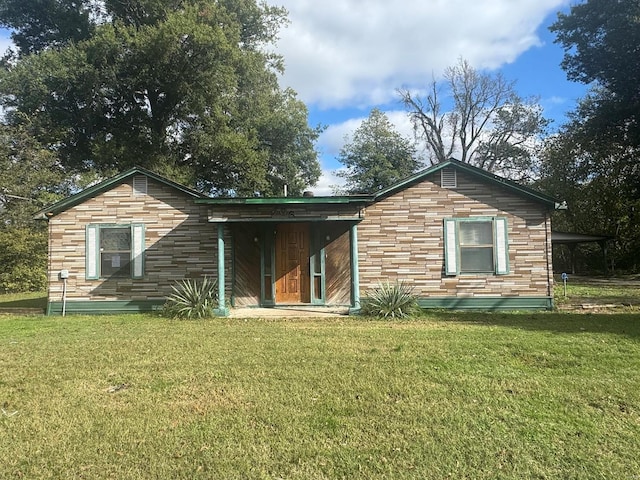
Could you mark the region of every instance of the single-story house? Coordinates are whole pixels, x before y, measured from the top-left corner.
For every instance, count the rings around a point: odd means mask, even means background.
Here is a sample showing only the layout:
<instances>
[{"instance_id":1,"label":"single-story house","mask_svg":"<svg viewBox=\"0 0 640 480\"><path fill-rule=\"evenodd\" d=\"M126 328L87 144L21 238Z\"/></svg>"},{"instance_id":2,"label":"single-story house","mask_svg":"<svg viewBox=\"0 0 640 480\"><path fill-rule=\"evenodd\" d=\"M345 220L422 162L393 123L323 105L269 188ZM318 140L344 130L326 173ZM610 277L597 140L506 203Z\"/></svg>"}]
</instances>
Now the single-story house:
<instances>
[{"instance_id":1,"label":"single-story house","mask_svg":"<svg viewBox=\"0 0 640 480\"><path fill-rule=\"evenodd\" d=\"M490 309L551 309L553 294L550 214L558 205L554 198L454 159L429 168L372 195L228 198L211 198L142 168L133 168L41 210L38 217L46 219L49 229L48 314L60 314L64 305L67 313L141 311L155 309L162 305L178 280L208 276L218 280L219 304L216 313L224 316L232 307L295 305L348 306L357 311L369 290L384 282L404 281L412 287L422 307Z\"/></svg>"}]
</instances>

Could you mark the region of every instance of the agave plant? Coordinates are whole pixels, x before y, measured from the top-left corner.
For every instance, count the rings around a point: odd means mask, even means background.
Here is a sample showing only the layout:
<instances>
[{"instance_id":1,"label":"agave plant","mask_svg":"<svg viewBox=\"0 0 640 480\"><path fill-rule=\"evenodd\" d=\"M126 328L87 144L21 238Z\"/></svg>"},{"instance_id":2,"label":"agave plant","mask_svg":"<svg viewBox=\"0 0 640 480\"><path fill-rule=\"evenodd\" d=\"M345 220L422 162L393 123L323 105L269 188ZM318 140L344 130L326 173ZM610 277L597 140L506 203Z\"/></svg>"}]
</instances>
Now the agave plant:
<instances>
[{"instance_id":1,"label":"agave plant","mask_svg":"<svg viewBox=\"0 0 640 480\"><path fill-rule=\"evenodd\" d=\"M367 292L367 297L364 301L362 307L361 312L366 315L382 318L406 318L415 313L418 307L416 297L413 293L413 288L402 281L393 283L386 282L381 284Z\"/></svg>"},{"instance_id":2,"label":"agave plant","mask_svg":"<svg viewBox=\"0 0 640 480\"><path fill-rule=\"evenodd\" d=\"M217 290L217 280L212 280L205 276L201 281L194 279L185 279L172 286L173 293L168 296L164 308L165 312L172 317L192 319L198 319L212 316L213 309L216 308L218 299Z\"/></svg>"}]
</instances>

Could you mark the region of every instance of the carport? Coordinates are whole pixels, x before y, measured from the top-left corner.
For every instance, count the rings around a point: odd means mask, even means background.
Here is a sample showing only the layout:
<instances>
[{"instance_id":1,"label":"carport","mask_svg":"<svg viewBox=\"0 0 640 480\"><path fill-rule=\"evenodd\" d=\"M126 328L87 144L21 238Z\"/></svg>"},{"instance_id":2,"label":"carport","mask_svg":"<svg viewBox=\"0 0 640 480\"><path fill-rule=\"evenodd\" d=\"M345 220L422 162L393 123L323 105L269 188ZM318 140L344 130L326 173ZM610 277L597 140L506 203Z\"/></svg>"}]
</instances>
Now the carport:
<instances>
[{"instance_id":1,"label":"carport","mask_svg":"<svg viewBox=\"0 0 640 480\"><path fill-rule=\"evenodd\" d=\"M607 256L608 242L614 238L611 236L574 233L553 231L552 234L552 245L567 245L570 252L571 274L576 274L576 259L575 252L578 245L585 243L598 243L602 250L604 271L608 275L608 265Z\"/></svg>"}]
</instances>

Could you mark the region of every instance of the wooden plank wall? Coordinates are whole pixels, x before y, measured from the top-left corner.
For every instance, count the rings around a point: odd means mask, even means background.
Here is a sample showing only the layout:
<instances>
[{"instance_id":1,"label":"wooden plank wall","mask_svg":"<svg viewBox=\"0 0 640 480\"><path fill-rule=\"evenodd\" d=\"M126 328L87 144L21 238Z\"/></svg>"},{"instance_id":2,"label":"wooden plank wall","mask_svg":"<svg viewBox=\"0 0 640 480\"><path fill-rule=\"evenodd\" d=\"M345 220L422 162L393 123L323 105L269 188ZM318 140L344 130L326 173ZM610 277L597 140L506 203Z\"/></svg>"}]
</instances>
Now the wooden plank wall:
<instances>
[{"instance_id":1,"label":"wooden plank wall","mask_svg":"<svg viewBox=\"0 0 640 480\"><path fill-rule=\"evenodd\" d=\"M258 225L254 224L235 224L230 228L233 234L234 250L234 277L233 294L235 306L252 306L259 305L260 301L260 286L261 266L260 245L262 241L262 235Z\"/></svg>"}]
</instances>

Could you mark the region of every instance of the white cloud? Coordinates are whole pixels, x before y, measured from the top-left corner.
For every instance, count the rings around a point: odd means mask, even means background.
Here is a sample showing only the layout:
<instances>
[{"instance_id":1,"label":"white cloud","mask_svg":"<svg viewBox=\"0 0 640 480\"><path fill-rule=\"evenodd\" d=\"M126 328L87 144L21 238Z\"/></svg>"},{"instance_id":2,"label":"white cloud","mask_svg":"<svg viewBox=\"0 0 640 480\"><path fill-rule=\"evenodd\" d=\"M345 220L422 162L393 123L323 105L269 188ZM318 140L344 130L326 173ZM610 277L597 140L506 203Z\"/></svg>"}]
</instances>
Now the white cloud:
<instances>
[{"instance_id":1,"label":"white cloud","mask_svg":"<svg viewBox=\"0 0 640 480\"><path fill-rule=\"evenodd\" d=\"M277 50L284 56L286 67L283 84L294 88L305 102L323 107L359 106L384 103L394 96L395 89L401 86L423 84L463 57L476 68L497 68L516 59L521 53L541 43L535 32L547 15L568 4L568 0L432 0L406 0L402 3L378 0L268 0L288 8L291 24L282 31Z\"/></svg>"},{"instance_id":2,"label":"white cloud","mask_svg":"<svg viewBox=\"0 0 640 480\"><path fill-rule=\"evenodd\" d=\"M314 194L316 196L331 196L334 194L335 186L340 187L344 185L345 179L335 176L335 170L324 168L323 167L321 176L316 186L309 188Z\"/></svg>"}]
</instances>

